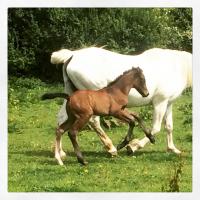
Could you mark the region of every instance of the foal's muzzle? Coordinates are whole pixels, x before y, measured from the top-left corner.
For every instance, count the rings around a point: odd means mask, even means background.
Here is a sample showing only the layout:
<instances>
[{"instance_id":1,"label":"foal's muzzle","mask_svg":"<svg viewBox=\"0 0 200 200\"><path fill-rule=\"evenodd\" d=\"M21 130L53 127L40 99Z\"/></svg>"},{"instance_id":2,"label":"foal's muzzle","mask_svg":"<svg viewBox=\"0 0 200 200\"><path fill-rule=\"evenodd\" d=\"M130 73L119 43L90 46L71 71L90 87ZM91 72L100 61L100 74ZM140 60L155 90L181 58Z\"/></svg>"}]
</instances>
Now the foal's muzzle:
<instances>
[{"instance_id":1,"label":"foal's muzzle","mask_svg":"<svg viewBox=\"0 0 200 200\"><path fill-rule=\"evenodd\" d=\"M147 92L143 93L142 97L143 95L143 97L147 97L149 94L148 90Z\"/></svg>"}]
</instances>

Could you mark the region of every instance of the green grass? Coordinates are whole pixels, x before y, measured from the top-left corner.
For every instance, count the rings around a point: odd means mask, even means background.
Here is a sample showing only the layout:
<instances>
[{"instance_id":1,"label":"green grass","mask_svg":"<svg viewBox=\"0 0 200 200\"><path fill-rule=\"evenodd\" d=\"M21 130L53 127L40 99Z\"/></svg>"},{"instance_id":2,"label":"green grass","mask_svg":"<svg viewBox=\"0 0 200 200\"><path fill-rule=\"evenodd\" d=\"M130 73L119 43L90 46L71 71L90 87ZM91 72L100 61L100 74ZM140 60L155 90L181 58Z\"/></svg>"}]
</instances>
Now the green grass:
<instances>
[{"instance_id":1,"label":"green grass","mask_svg":"<svg viewBox=\"0 0 200 200\"><path fill-rule=\"evenodd\" d=\"M39 96L46 91L62 91L62 85L56 84L45 84L37 80L10 79L9 84L9 113L8 156L8 192L104 192L156 192L169 191L169 184L174 172L176 164L182 163L182 173L179 182L179 188L181 192L192 192L192 136L190 123L184 123L185 119L192 116L187 116L187 112L183 114L181 106L192 103L191 94L186 93L178 99L174 105L173 111L174 125L174 139L175 145L183 152L182 157L166 152L166 134L163 129L157 136L155 145L148 144L145 148L140 150L133 156L128 156L125 149L119 151L119 155L113 158L106 152L97 135L93 131L87 130L82 131L78 137L79 143L85 158L90 163L85 168L78 163L69 140L67 134L63 136L63 148L67 153L67 157L64 162L65 166L59 166L54 158L52 147L55 137L56 115L63 100L40 101ZM126 125L108 130L106 130L115 145L117 145L125 135L127 129ZM135 131L137 137L142 138L144 134L137 127ZM151 122L146 119L147 123ZM137 108L138 112L141 109Z\"/></svg>"}]
</instances>

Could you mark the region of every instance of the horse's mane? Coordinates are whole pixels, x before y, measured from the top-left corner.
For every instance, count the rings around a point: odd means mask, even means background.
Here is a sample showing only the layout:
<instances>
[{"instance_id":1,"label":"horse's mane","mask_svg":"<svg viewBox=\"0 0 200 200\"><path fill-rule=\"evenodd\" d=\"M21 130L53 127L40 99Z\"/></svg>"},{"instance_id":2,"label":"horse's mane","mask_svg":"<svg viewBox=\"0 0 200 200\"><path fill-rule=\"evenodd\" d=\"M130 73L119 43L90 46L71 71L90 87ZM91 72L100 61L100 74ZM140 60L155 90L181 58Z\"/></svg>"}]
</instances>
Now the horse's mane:
<instances>
[{"instance_id":1,"label":"horse's mane","mask_svg":"<svg viewBox=\"0 0 200 200\"><path fill-rule=\"evenodd\" d=\"M108 84L106 87L112 86L114 84L123 76L127 74L132 71L132 68L128 70L124 72L122 72L124 73L120 75Z\"/></svg>"}]
</instances>

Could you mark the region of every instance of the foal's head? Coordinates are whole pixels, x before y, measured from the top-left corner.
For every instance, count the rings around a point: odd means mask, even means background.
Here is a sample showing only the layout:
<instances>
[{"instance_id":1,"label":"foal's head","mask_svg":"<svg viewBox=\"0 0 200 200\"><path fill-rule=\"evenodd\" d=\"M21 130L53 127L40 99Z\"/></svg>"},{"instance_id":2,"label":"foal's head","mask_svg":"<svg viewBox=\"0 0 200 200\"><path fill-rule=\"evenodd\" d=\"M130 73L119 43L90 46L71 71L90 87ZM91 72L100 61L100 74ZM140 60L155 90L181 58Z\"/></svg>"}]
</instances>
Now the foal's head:
<instances>
[{"instance_id":1,"label":"foal's head","mask_svg":"<svg viewBox=\"0 0 200 200\"><path fill-rule=\"evenodd\" d=\"M143 97L147 97L149 94L146 84L145 76L144 75L142 69L138 67L136 68L132 67L133 77L132 76L133 80L133 88L135 88Z\"/></svg>"}]
</instances>

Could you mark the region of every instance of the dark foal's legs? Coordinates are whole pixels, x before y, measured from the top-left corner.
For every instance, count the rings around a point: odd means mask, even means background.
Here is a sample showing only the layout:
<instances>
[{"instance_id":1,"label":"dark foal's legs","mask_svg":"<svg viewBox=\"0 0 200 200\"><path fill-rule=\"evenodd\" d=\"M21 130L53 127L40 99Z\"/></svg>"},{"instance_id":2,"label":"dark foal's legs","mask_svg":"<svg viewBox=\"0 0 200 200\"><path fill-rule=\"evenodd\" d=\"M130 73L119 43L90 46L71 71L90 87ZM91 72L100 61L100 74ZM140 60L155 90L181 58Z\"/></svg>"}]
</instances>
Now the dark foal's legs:
<instances>
[{"instance_id":1,"label":"dark foal's legs","mask_svg":"<svg viewBox=\"0 0 200 200\"><path fill-rule=\"evenodd\" d=\"M143 120L140 118L138 114L134 112L130 112L130 113L138 122L140 126L144 132L146 136L147 137L148 137L151 143L154 144L155 142L155 137L151 134L151 130L147 128L146 127Z\"/></svg>"},{"instance_id":2,"label":"dark foal's legs","mask_svg":"<svg viewBox=\"0 0 200 200\"><path fill-rule=\"evenodd\" d=\"M135 122L130 122L129 125L128 133L127 134L122 142L117 145L117 150L119 150L126 146L133 138L134 136L133 137L134 133L133 135L133 130L135 126Z\"/></svg>"},{"instance_id":3,"label":"dark foal's legs","mask_svg":"<svg viewBox=\"0 0 200 200\"><path fill-rule=\"evenodd\" d=\"M129 127L128 132L124 140L117 146L117 150L118 150L122 148L128 144L133 138L133 130L135 126L135 119L126 109L124 110L120 110L117 112L113 114L113 116L129 124Z\"/></svg>"},{"instance_id":4,"label":"dark foal's legs","mask_svg":"<svg viewBox=\"0 0 200 200\"><path fill-rule=\"evenodd\" d=\"M76 137L78 133L78 132L89 120L91 116L91 115L88 116L86 115L82 116L81 116L77 119L75 121L68 133L68 135L71 141L74 148L74 151L76 154L78 162L84 165L88 164L87 163L84 159L77 141Z\"/></svg>"},{"instance_id":5,"label":"dark foal's legs","mask_svg":"<svg viewBox=\"0 0 200 200\"><path fill-rule=\"evenodd\" d=\"M150 133L150 132L145 126L143 122L138 116L136 113L129 113L128 110L124 109L126 110L121 110L117 112L114 116L117 118L121 119L123 121L127 122L129 125L129 129L127 134L124 140L117 146L117 150L119 150L128 144L133 138L133 130L135 126L135 119L137 119L146 135L150 140L153 144L155 142L154 138Z\"/></svg>"}]
</instances>

